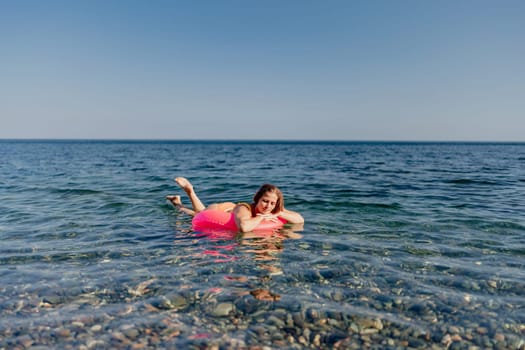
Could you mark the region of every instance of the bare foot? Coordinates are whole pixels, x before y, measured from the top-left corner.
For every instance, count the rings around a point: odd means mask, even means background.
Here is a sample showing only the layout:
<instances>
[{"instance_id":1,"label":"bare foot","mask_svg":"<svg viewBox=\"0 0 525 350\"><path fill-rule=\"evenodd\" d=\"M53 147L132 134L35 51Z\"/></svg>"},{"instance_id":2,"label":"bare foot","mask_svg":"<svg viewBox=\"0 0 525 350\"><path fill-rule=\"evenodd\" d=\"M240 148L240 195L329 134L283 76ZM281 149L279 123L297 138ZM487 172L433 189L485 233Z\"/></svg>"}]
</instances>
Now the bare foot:
<instances>
[{"instance_id":1,"label":"bare foot","mask_svg":"<svg viewBox=\"0 0 525 350\"><path fill-rule=\"evenodd\" d=\"M165 197L167 198L166 199L172 203L173 205L177 207L182 205L181 198L179 195L169 195Z\"/></svg>"},{"instance_id":2,"label":"bare foot","mask_svg":"<svg viewBox=\"0 0 525 350\"><path fill-rule=\"evenodd\" d=\"M165 197L168 200L181 212L185 213L191 216L194 216L196 212L183 206L181 201L181 197L178 195L169 195Z\"/></svg>"},{"instance_id":3,"label":"bare foot","mask_svg":"<svg viewBox=\"0 0 525 350\"><path fill-rule=\"evenodd\" d=\"M182 177L178 177L173 180L188 194L188 195L193 192L193 187L191 183L186 178Z\"/></svg>"}]
</instances>

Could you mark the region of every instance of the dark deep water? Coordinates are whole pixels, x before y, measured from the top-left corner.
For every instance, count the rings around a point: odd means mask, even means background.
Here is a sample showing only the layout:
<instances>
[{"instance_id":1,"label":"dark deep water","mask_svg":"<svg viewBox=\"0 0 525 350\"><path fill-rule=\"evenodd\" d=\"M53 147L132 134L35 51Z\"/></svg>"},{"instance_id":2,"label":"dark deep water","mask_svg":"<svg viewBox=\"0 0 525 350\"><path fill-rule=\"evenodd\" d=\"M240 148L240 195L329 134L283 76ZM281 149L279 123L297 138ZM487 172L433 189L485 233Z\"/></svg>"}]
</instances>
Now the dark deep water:
<instances>
[{"instance_id":1,"label":"dark deep water","mask_svg":"<svg viewBox=\"0 0 525 350\"><path fill-rule=\"evenodd\" d=\"M262 142L4 141L0 141L0 349L55 348L235 348L392 348L525 349L525 144L462 143ZM213 238L191 231L190 217L177 213L164 198L167 194L183 194L172 180L176 176L189 177L204 202L249 201L262 182L273 182L283 190L288 208L302 213L306 220L304 230L261 237L251 235Z\"/></svg>"}]
</instances>

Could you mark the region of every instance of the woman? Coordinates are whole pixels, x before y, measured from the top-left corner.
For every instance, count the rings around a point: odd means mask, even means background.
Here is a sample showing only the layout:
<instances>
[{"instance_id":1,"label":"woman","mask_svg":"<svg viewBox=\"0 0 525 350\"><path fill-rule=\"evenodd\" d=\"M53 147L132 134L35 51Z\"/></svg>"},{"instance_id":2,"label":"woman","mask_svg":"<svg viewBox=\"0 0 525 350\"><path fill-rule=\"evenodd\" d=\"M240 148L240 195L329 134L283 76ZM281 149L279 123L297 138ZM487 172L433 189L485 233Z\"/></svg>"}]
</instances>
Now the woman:
<instances>
[{"instance_id":1,"label":"woman","mask_svg":"<svg viewBox=\"0 0 525 350\"><path fill-rule=\"evenodd\" d=\"M191 183L186 178L178 177L174 180L186 193L189 197L192 204L193 210L183 207L180 196L167 196L166 198L182 212L186 213L193 216L202 211L208 209L220 210L226 212L233 212L237 228L242 232L250 232L264 220L277 221L279 217L292 224L303 224L305 219L298 213L284 208L284 199L282 193L276 186L269 184L262 185L255 195L251 204L245 203L236 204L231 202L213 204L207 207L203 204L196 194Z\"/></svg>"}]
</instances>

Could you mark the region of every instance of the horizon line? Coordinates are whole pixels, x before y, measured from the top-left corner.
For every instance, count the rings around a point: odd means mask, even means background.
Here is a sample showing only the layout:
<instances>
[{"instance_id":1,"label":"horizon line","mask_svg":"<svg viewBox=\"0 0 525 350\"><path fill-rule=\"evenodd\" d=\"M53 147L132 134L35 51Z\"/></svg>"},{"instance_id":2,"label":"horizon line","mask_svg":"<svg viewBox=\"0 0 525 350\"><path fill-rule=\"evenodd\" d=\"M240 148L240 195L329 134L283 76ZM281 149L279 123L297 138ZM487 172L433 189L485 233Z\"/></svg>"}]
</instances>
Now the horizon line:
<instances>
[{"instance_id":1,"label":"horizon line","mask_svg":"<svg viewBox=\"0 0 525 350\"><path fill-rule=\"evenodd\" d=\"M230 139L226 138L194 139L189 139L143 138L0 138L0 141L23 141L68 142L112 142L116 141L123 142L229 142L236 143L249 142L262 143L266 142L271 143L356 143L466 143L471 144L482 143L505 144L518 144L525 143L525 141L509 140L505 141L499 140L413 140L391 139L357 139L353 140L335 139Z\"/></svg>"}]
</instances>

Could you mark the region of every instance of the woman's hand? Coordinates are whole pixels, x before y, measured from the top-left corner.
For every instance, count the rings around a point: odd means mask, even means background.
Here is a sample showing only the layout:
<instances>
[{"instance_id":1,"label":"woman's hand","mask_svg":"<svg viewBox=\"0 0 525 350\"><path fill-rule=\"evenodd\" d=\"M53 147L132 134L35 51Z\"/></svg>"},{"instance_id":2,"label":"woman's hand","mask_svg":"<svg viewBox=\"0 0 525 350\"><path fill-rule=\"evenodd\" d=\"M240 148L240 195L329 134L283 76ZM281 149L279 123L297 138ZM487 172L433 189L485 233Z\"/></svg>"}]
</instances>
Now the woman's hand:
<instances>
[{"instance_id":1,"label":"woman's hand","mask_svg":"<svg viewBox=\"0 0 525 350\"><path fill-rule=\"evenodd\" d=\"M279 214L263 214L259 213L255 215L258 217L260 217L264 220L275 222L279 222L278 218Z\"/></svg>"}]
</instances>

